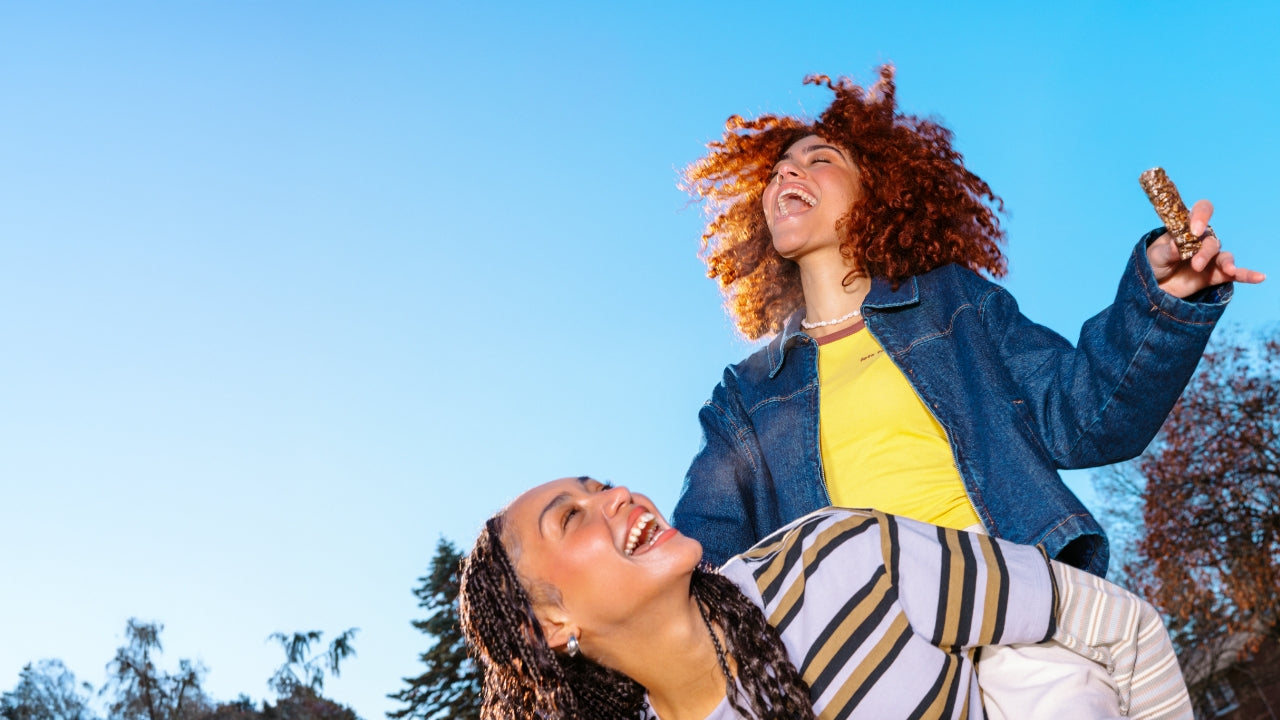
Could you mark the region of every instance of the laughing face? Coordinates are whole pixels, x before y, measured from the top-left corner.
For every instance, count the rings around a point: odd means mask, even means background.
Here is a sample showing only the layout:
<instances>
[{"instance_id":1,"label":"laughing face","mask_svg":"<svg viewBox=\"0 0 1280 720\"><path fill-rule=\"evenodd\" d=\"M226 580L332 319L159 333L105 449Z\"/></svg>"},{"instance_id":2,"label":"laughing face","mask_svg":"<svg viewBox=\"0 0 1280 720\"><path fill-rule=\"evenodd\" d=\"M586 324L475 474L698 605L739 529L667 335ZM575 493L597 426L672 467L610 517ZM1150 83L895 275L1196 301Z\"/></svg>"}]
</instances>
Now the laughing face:
<instances>
[{"instance_id":1,"label":"laughing face","mask_svg":"<svg viewBox=\"0 0 1280 720\"><path fill-rule=\"evenodd\" d=\"M810 135L791 145L774 166L772 177L763 194L763 209L775 248L783 257L796 260L815 252L838 254L840 240L836 225L862 197L862 189L857 169L845 151L816 135Z\"/></svg>"},{"instance_id":2,"label":"laughing face","mask_svg":"<svg viewBox=\"0 0 1280 720\"><path fill-rule=\"evenodd\" d=\"M555 588L553 593L531 591L549 643L557 648L570 632L586 641L587 634L600 635L636 622L648 604L663 596L688 599L688 580L701 558L701 545L672 528L645 496L631 493L624 487L612 487L591 478L563 478L529 490L514 501L505 512L507 533L517 572L526 582ZM563 620L571 625L558 634L556 624Z\"/></svg>"}]
</instances>

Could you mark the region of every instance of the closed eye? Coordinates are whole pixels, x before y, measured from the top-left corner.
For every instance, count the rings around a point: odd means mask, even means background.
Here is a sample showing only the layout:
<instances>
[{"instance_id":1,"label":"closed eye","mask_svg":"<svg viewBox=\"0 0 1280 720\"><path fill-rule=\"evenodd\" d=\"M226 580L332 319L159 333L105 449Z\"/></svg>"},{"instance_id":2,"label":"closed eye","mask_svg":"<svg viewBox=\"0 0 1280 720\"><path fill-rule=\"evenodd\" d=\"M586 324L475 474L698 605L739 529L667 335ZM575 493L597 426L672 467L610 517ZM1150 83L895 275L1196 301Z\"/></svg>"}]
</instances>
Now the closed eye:
<instances>
[{"instance_id":1,"label":"closed eye","mask_svg":"<svg viewBox=\"0 0 1280 720\"><path fill-rule=\"evenodd\" d=\"M576 505L571 505L563 515L561 524L562 530L566 530L571 519L581 511Z\"/></svg>"},{"instance_id":2,"label":"closed eye","mask_svg":"<svg viewBox=\"0 0 1280 720\"><path fill-rule=\"evenodd\" d=\"M585 477L580 479L587 490L594 494L607 491L615 487L612 483L605 481L599 481L592 478ZM582 511L580 505L569 501L561 519L561 527L562 531L567 530L569 524L573 517Z\"/></svg>"}]
</instances>

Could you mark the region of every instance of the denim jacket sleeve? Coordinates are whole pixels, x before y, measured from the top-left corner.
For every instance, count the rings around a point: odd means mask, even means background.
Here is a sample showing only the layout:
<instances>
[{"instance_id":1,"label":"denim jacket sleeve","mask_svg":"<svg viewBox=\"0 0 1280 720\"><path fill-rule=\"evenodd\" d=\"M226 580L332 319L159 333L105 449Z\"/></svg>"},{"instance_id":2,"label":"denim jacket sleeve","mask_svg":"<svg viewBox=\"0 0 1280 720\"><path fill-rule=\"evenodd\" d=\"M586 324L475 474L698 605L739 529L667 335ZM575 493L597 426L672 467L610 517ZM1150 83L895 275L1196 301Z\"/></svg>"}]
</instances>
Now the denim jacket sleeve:
<instances>
[{"instance_id":1,"label":"denim jacket sleeve","mask_svg":"<svg viewBox=\"0 0 1280 720\"><path fill-rule=\"evenodd\" d=\"M718 385L698 414L704 440L686 475L680 496L672 515L672 522L683 534L698 539L703 546L703 559L719 567L730 557L755 543L761 535L749 507L754 493L752 486L767 481L761 454L753 430L740 405L735 378L731 369L726 369L723 382Z\"/></svg>"},{"instance_id":2,"label":"denim jacket sleeve","mask_svg":"<svg viewBox=\"0 0 1280 720\"><path fill-rule=\"evenodd\" d=\"M1163 227L1144 236L1133 251L1112 304L1084 324L1075 348L1055 333L1024 318L1011 295L1002 290L991 293L983 302L983 320L998 345L1014 382L1024 393L1024 419L1043 442L1059 469L1091 467L1127 460L1140 454L1156 434L1193 373L1213 329L1232 294L1231 284L1210 288L1193 301L1176 298L1159 289L1144 250L1162 231Z\"/></svg>"}]
</instances>

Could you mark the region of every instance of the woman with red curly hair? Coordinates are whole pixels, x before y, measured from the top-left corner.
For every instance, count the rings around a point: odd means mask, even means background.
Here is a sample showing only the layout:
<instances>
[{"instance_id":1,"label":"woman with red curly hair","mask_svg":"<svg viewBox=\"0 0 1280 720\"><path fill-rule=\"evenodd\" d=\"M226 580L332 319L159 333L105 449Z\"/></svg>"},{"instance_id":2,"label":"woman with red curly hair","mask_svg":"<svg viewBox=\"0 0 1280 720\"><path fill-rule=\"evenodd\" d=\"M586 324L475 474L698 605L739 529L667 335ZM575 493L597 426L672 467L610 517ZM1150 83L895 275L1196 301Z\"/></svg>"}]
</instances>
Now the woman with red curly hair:
<instances>
[{"instance_id":1,"label":"woman with red curly hair","mask_svg":"<svg viewBox=\"0 0 1280 720\"><path fill-rule=\"evenodd\" d=\"M700 413L705 442L690 467L673 519L676 526L703 544L708 561L719 564L791 521L826 506L869 507L946 527L978 529L1017 543L1043 546L1051 557L1100 575L1105 575L1109 554L1104 531L1058 476L1058 469L1099 466L1137 456L1152 439L1186 383L1233 290L1233 281L1260 283L1262 274L1237 267L1206 226L1213 206L1202 200L1191 211L1191 224L1204 246L1185 261L1162 228L1137 242L1112 304L1085 324L1076 345L1023 316L1009 292L979 275L1004 275L1002 204L986 183L966 168L949 131L936 122L897 111L892 67L883 66L877 84L865 89L847 79L807 78L832 90L836 98L815 122L769 114L754 120L730 117L723 138L685 172L685 187L708 203L711 219L703 236L708 275L719 282L739 330L750 339L770 337L768 344L727 371Z\"/></svg>"},{"instance_id":2,"label":"woman with red curly hair","mask_svg":"<svg viewBox=\"0 0 1280 720\"><path fill-rule=\"evenodd\" d=\"M1137 242L1111 305L1084 324L1077 345L1023 316L1009 292L979 275L1004 275L1002 203L985 182L968 170L944 126L896 110L892 67L883 66L877 84L865 90L847 79L807 78L835 92L831 106L813 123L771 114L749 121L733 115L721 140L685 172L685 187L708 203L711 219L703 236L708 275L719 282L738 328L746 337L770 342L742 362L729 366L699 415L705 439L690 468L672 518L677 529L702 543L706 560L719 565L790 522L828 506L869 508L949 528L982 531L1015 543L1040 546L1053 558L1102 577L1108 565L1107 539L1099 524L1060 479L1058 469L1092 467L1136 457L1153 438L1186 384L1237 282L1261 283L1263 274L1237 267L1207 227L1213 206L1202 200L1191 210L1191 228L1204 244L1186 261L1162 227ZM1074 698L1079 718L1116 714L1084 703L1083 698L1107 698L1110 680L1065 647L1052 643L988 648L978 666L979 676L1014 679L989 694L988 717L1063 717L1048 699Z\"/></svg>"}]
</instances>

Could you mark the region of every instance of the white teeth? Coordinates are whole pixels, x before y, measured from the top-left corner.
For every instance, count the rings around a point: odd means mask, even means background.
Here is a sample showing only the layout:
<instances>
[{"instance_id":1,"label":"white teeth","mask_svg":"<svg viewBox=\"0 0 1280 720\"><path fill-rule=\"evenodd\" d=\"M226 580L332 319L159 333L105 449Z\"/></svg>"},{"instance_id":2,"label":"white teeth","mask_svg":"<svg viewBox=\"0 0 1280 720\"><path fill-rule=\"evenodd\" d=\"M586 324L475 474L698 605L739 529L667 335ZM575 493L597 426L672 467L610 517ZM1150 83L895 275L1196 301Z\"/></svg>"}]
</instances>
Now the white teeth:
<instances>
[{"instance_id":1,"label":"white teeth","mask_svg":"<svg viewBox=\"0 0 1280 720\"><path fill-rule=\"evenodd\" d=\"M638 519L636 525L632 527L628 534L627 540L624 547L625 554L632 555L639 543L641 537L644 532L656 519L655 515L646 511ZM652 533L648 539L651 544L656 537L656 533Z\"/></svg>"},{"instance_id":2,"label":"white teeth","mask_svg":"<svg viewBox=\"0 0 1280 720\"><path fill-rule=\"evenodd\" d=\"M817 202L816 198L802 189L794 186L785 189L780 192L777 198L777 206L780 216L785 216L789 215L785 200L792 197L799 199L810 207L816 206Z\"/></svg>"}]
</instances>

